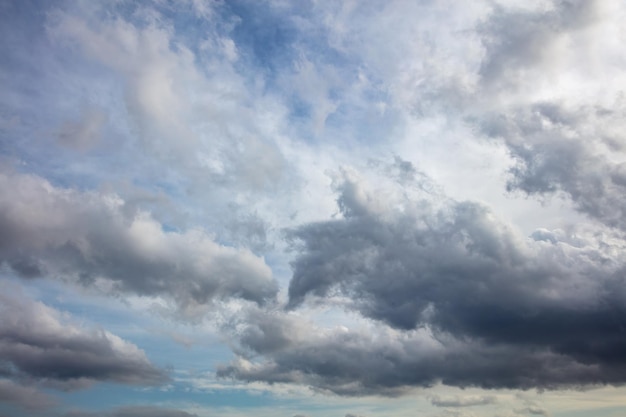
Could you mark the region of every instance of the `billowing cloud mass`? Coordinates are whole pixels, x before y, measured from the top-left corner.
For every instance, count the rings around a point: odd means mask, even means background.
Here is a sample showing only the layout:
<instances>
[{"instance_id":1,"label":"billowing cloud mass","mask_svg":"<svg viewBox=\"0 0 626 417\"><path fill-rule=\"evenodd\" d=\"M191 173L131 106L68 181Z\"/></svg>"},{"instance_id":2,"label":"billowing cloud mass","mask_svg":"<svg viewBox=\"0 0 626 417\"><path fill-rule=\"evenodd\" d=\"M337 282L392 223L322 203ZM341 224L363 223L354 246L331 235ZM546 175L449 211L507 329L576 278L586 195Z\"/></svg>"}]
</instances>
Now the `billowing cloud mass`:
<instances>
[{"instance_id":1,"label":"billowing cloud mass","mask_svg":"<svg viewBox=\"0 0 626 417\"><path fill-rule=\"evenodd\" d=\"M625 79L619 63L624 57L608 43L595 47L593 39L615 36L622 11L605 1L555 2L553 10L513 12L497 8L482 28L487 53L479 72L493 103L485 108L486 112L476 116L485 135L503 140L516 161L508 187L531 194L544 195L562 193L572 200L577 209L606 224L624 229L624 149L626 138L619 127L625 110L621 89ZM588 81L599 75L603 77L610 77L617 89L609 92ZM535 85L538 79L547 84L537 86L535 94L520 94ZM568 88L569 82L576 82L576 94L572 95ZM547 83L552 83L552 89L548 89Z\"/></svg>"},{"instance_id":2,"label":"billowing cloud mass","mask_svg":"<svg viewBox=\"0 0 626 417\"><path fill-rule=\"evenodd\" d=\"M483 416L555 415L571 417L571 410L600 417L624 408L626 373L626 113L626 5L611 0L341 1L161 1L0 0L0 286L0 416L20 417L24 414L76 417L343 416ZM597 402L582 400L597 388Z\"/></svg>"},{"instance_id":3,"label":"billowing cloud mass","mask_svg":"<svg viewBox=\"0 0 626 417\"><path fill-rule=\"evenodd\" d=\"M297 308L311 296L315 298L343 295L346 307L396 328L375 336L360 332L338 331L325 334L320 330L299 331L320 336L298 338L297 325L287 319L281 327L274 316L267 317L268 323L258 323L260 316L249 319L253 329L241 334L241 343L271 359L263 364L242 360L221 371L226 376L271 382L300 382L342 394L386 393L393 395L406 386L428 386L440 381L448 385L514 388L573 386L584 384L623 383L626 342L623 335L625 298L624 290L624 259L620 240L573 237L559 231L538 230L529 238L522 238L480 204L443 199L397 200L389 192L381 198L353 174L336 185L344 218L307 225L292 231L299 253L293 265L294 275L289 288L289 308Z\"/></svg>"},{"instance_id":4,"label":"billowing cloud mass","mask_svg":"<svg viewBox=\"0 0 626 417\"><path fill-rule=\"evenodd\" d=\"M585 239L581 236L574 240L562 232L539 230L526 240L494 216L488 208L477 203L446 201L438 207L426 200L389 201L391 196L380 199L356 180L346 179L339 186L339 204L345 217L339 220L310 224L295 230L292 235L301 241L300 255L294 261L294 276L289 287L290 305L295 308L309 294L326 297L333 289L351 297L353 307L367 316L384 321L396 328L409 329L428 324L455 334L481 337L496 342L546 343L555 349L549 338L564 344L563 348L577 350L571 337L580 337L584 352L591 348L586 340L600 336L619 335L623 317L620 312L626 301L622 290L624 265L621 241L610 236ZM621 347L621 336L613 347L606 346L608 358ZM577 335L567 337L575 327ZM603 316L603 327L596 321ZM393 203L401 207L390 210Z\"/></svg>"},{"instance_id":5,"label":"billowing cloud mass","mask_svg":"<svg viewBox=\"0 0 626 417\"><path fill-rule=\"evenodd\" d=\"M191 230L186 232L168 231L148 213L127 208L118 196L90 192L86 193L55 187L45 180L37 176L3 172L0 176L0 233L3 237L0 246L0 259L5 262L18 274L26 278L46 276L72 281L85 286L95 286L108 292L169 297L173 298L183 312L193 313L196 308L216 298L239 297L261 304L275 296L276 285L266 264L247 250L239 250L219 245L201 230Z\"/></svg>"},{"instance_id":6,"label":"billowing cloud mass","mask_svg":"<svg viewBox=\"0 0 626 417\"><path fill-rule=\"evenodd\" d=\"M36 383L67 390L83 388L97 381L121 383L135 385L161 385L169 379L164 371L154 366L148 359L143 351L136 346L105 330L78 327L70 322L59 312L39 302L32 301L17 293L8 292L0 295L0 310L3 319L0 325L0 362L2 366L2 374L27 383ZM46 402L46 395L34 392L33 388L19 387L9 381L2 381L2 391L6 393L11 392L11 401L37 408ZM32 398L27 402L26 395Z\"/></svg>"}]
</instances>

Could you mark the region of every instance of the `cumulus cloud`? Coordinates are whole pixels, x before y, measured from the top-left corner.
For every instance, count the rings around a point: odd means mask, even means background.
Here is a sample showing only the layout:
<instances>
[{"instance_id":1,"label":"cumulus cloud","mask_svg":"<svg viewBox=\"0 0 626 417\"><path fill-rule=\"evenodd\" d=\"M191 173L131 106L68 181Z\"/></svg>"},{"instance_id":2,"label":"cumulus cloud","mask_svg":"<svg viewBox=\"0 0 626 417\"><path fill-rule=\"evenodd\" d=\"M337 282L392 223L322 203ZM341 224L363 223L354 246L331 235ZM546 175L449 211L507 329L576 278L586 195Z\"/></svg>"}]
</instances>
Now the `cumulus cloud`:
<instances>
[{"instance_id":1,"label":"cumulus cloud","mask_svg":"<svg viewBox=\"0 0 626 417\"><path fill-rule=\"evenodd\" d=\"M221 366L218 370L219 377L270 383L288 383L308 386L317 391L348 396L381 395L394 397L405 394L415 387L429 387L439 383L463 387L476 386L484 388L517 388L554 387L566 385L593 384L601 381L622 383L621 368L602 367L589 363L580 362L569 356L553 352L549 349L510 344L492 344L482 341L456 337L450 334L424 329L408 331L393 330L382 325L359 330L351 330L345 327L323 328L291 317L253 312L262 325L249 325L245 319L240 325L245 329L237 357L233 362ZM267 341L275 338L278 332L285 342L269 347ZM263 327L273 329L263 333ZM294 332L294 324L299 331Z\"/></svg>"},{"instance_id":2,"label":"cumulus cloud","mask_svg":"<svg viewBox=\"0 0 626 417\"><path fill-rule=\"evenodd\" d=\"M147 212L129 210L118 196L55 187L41 177L4 172L0 175L0 235L0 259L21 276L28 278L44 276L70 281L111 293L127 293L173 299L182 313L192 314L215 299L238 297L262 304L274 297L277 287L270 270L262 260L248 251L219 245L200 229L184 232L168 231Z\"/></svg>"},{"instance_id":3,"label":"cumulus cloud","mask_svg":"<svg viewBox=\"0 0 626 417\"><path fill-rule=\"evenodd\" d=\"M62 389L71 389L82 388L94 382L102 381L136 385L157 385L166 382L168 378L165 372L151 364L144 352L136 346L105 330L79 327L71 323L65 315L39 302L32 301L18 294L11 292L0 295L0 309L3 319L0 325L0 360L7 365L6 372L12 379L38 383ZM9 381L2 384L3 392L14 392L15 402L31 392L34 404L44 406L50 405L45 396L27 388L18 386Z\"/></svg>"},{"instance_id":4,"label":"cumulus cloud","mask_svg":"<svg viewBox=\"0 0 626 417\"><path fill-rule=\"evenodd\" d=\"M621 92L626 81L618 63L624 60L624 50L611 39L624 37L624 29L620 22L626 12L621 6L601 1L555 1L538 8L527 10L497 6L478 29L485 51L480 70L481 80L480 88L475 91L475 98L480 104L466 111L470 119L478 124L480 131L490 137L499 139L506 145L515 161L508 184L509 190L520 190L525 193L542 197L557 194L570 199L578 210L607 225L625 230L623 209L625 148L626 140L620 128L625 108ZM611 79L613 87L608 91L603 79Z\"/></svg>"},{"instance_id":5,"label":"cumulus cloud","mask_svg":"<svg viewBox=\"0 0 626 417\"><path fill-rule=\"evenodd\" d=\"M625 157L626 139L619 129L619 120L623 119L624 110L622 104L609 108L586 106L576 108L557 102L545 102L515 110L484 120L482 127L490 136L503 139L516 162L511 171L512 176L508 184L509 190L520 190L528 194L545 195L560 193L572 199L576 208L604 224L624 230L626 226L623 197L626 184L626 161Z\"/></svg>"},{"instance_id":6,"label":"cumulus cloud","mask_svg":"<svg viewBox=\"0 0 626 417\"><path fill-rule=\"evenodd\" d=\"M382 320L398 328L412 329L423 323L434 323L442 328L497 339L521 338L533 342L532 333L548 331L540 325L543 314L556 313L543 327L562 314L574 319L571 325L584 323L580 319L588 314L607 314L607 320L624 301L621 294L612 299L610 289L619 285L623 261L619 253L619 240L613 241L613 253L601 249L591 241L577 246L562 241L554 245L527 239L519 235L508 225L498 220L487 207L476 203L449 200L439 208L425 200L392 202L379 199L361 183L348 179L341 185L338 201L345 218L306 225L292 232L301 253L294 263L294 276L289 289L291 308L299 305L307 294L324 296L334 289L353 297L355 308L370 317ZM500 312L497 319L517 327L515 331L507 326L488 325L488 310ZM563 317L552 324L566 332L568 318ZM611 239L599 244L611 246ZM391 207L395 204L401 207L396 210ZM590 335L597 331L589 328Z\"/></svg>"},{"instance_id":7,"label":"cumulus cloud","mask_svg":"<svg viewBox=\"0 0 626 417\"><path fill-rule=\"evenodd\" d=\"M346 297L348 307L396 329L376 336L357 332L306 330L292 318L252 316L248 328L238 334L242 344L269 359L261 364L243 357L220 373L246 380L300 383L346 395L373 393L394 395L409 386L428 386L440 381L448 385L516 388L576 386L583 384L622 383L621 371L624 367L623 311L626 300L622 289L624 264L621 241L608 235L599 241L563 237L555 242L525 238L496 218L485 206L475 203L425 197L417 200L388 192L384 195L368 189L366 182L347 174L336 186L342 218L305 225L291 232L298 255L293 263L294 273L289 289L289 309L296 309L312 297L326 298L338 293Z\"/></svg>"}]
</instances>

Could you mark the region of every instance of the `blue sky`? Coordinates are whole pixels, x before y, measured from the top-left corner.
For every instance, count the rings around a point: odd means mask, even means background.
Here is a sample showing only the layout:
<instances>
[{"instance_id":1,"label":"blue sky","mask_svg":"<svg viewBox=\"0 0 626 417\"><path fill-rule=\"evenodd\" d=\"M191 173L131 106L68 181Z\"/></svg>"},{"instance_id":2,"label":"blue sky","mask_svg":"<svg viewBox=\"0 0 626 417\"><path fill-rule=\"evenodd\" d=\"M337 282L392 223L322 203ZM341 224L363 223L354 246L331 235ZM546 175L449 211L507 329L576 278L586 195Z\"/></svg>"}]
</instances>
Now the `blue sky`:
<instances>
[{"instance_id":1,"label":"blue sky","mask_svg":"<svg viewBox=\"0 0 626 417\"><path fill-rule=\"evenodd\" d=\"M347 417L422 416L426 417L619 416L625 413L626 351L626 237L626 138L623 132L626 56L624 52L626 7L608 0L387 1L70 1L0 1L0 313L0 417L201 417L222 416Z\"/></svg>"}]
</instances>

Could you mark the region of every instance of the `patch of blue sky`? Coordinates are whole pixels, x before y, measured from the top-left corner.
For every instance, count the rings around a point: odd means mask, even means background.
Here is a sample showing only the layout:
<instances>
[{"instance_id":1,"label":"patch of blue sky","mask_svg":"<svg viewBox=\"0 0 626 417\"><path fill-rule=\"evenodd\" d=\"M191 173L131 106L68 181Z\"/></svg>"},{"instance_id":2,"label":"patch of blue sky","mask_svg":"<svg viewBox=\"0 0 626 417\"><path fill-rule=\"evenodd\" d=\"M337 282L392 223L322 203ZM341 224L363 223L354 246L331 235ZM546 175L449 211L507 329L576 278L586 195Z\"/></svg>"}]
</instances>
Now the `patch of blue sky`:
<instances>
[{"instance_id":1,"label":"patch of blue sky","mask_svg":"<svg viewBox=\"0 0 626 417\"><path fill-rule=\"evenodd\" d=\"M296 404L295 400L279 398L267 392L262 392L251 395L245 391L224 389L214 390L203 390L193 389L188 386L179 386L175 384L166 388L130 388L122 385L105 383L96 385L88 390L62 393L58 394L62 401L76 408L92 411L102 411L125 406L147 405L176 408L181 408L191 405L209 410L213 408L232 407L243 409L249 409L290 404Z\"/></svg>"},{"instance_id":2,"label":"patch of blue sky","mask_svg":"<svg viewBox=\"0 0 626 417\"><path fill-rule=\"evenodd\" d=\"M11 405L8 403L0 403L0 415L4 417L5 416L9 417L18 416L22 416L24 412L24 410L15 406Z\"/></svg>"},{"instance_id":3,"label":"patch of blue sky","mask_svg":"<svg viewBox=\"0 0 626 417\"><path fill-rule=\"evenodd\" d=\"M305 100L298 94L292 94L289 101L289 118L294 122L305 120L307 120L311 117L312 111L312 103Z\"/></svg>"},{"instance_id":4,"label":"patch of blue sky","mask_svg":"<svg viewBox=\"0 0 626 417\"><path fill-rule=\"evenodd\" d=\"M234 15L239 19L232 31L232 38L242 52L244 60L249 63L265 74L270 82L280 73L291 66L298 53L294 46L298 38L298 31L293 21L276 12L264 2L230 1L225 3L223 8L219 10L229 21Z\"/></svg>"}]
</instances>

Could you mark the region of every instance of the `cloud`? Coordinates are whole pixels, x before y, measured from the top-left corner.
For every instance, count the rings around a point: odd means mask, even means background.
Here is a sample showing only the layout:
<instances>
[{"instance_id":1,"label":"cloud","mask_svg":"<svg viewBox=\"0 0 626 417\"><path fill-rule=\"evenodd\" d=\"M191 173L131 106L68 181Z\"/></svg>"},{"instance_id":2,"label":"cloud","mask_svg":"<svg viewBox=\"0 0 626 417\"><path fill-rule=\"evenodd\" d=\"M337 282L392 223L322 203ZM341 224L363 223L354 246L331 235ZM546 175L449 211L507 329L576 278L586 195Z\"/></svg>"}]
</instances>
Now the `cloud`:
<instances>
[{"instance_id":1,"label":"cloud","mask_svg":"<svg viewBox=\"0 0 626 417\"><path fill-rule=\"evenodd\" d=\"M159 296L174 300L180 313L193 315L213 300L235 297L262 303L275 297L277 286L266 263L247 250L239 250L217 244L204 231L194 230L183 232L168 231L148 213L129 209L118 196L55 187L41 177L5 172L0 174L0 233L3 237L0 243L0 259L25 278L44 276L77 283L109 293Z\"/></svg>"},{"instance_id":2,"label":"cloud","mask_svg":"<svg viewBox=\"0 0 626 417\"><path fill-rule=\"evenodd\" d=\"M412 386L429 386L438 382L458 386L478 386L486 388L547 388L624 382L624 310L622 241L615 237L570 237L557 231L552 235L558 242L523 238L481 204L457 201L423 193L420 187L413 187L423 197L412 199L409 187L386 183L380 192L354 173L344 172L335 185L343 218L309 224L291 231L297 255L293 264L294 274L289 287L289 309L296 309L312 298L324 300L337 294L346 298L344 306L396 329L369 336L359 332L312 330L290 316L279 320L275 314L250 317L247 329L239 332L240 343L268 360L260 363L250 356L220 370L221 375L252 381L300 383L346 395L380 394L395 395Z\"/></svg>"},{"instance_id":3,"label":"cloud","mask_svg":"<svg viewBox=\"0 0 626 417\"><path fill-rule=\"evenodd\" d=\"M101 130L106 122L107 116L102 110L93 107L84 110L80 121L66 122L59 128L58 135L59 143L64 146L80 150L85 150L95 145L100 139Z\"/></svg>"},{"instance_id":4,"label":"cloud","mask_svg":"<svg viewBox=\"0 0 626 417\"><path fill-rule=\"evenodd\" d=\"M0 309L3 319L0 325L0 360L9 365L7 372L10 377L47 385L62 389L71 389L82 388L94 382L102 381L136 385L160 385L168 380L165 372L151 364L143 351L136 346L105 330L99 329L88 329L74 325L65 315L39 302L32 301L16 293L8 293L0 295ZM7 381L2 387L16 391L16 395L26 394L26 388L20 388ZM44 395L33 394L33 398L44 401Z\"/></svg>"},{"instance_id":5,"label":"cloud","mask_svg":"<svg viewBox=\"0 0 626 417\"><path fill-rule=\"evenodd\" d=\"M476 386L484 388L519 388L554 387L566 385L592 384L603 380L622 381L622 370L578 362L573 358L542 348L530 348L508 344L492 344L423 329L408 331L394 330L384 326L372 326L358 330L351 330L345 327L323 328L293 317L254 311L254 316L264 325L249 325L247 318L241 318L240 329L244 334L235 360L218 368L218 376L250 382L283 383L308 386L317 391L347 396L383 395L393 397L406 394L414 387L430 387L438 383L462 387ZM286 341L268 348L266 341L276 337L278 332ZM262 332L263 326L270 326L274 331Z\"/></svg>"},{"instance_id":6,"label":"cloud","mask_svg":"<svg viewBox=\"0 0 626 417\"><path fill-rule=\"evenodd\" d=\"M239 187L249 192L270 187L282 179L287 163L276 143L274 127L266 122L267 117L280 119L281 106L269 96L256 95L248 81L248 74L238 72L235 67L237 59L236 45L229 36L229 25L204 16L212 7L207 3L202 14L187 16L205 28L203 37L190 37L184 28L176 27L176 21L168 19L171 10L165 5L144 8L134 4L128 6L134 10L132 18L115 13L116 18L103 18L100 7L75 7L73 11L56 10L48 16L47 29L52 43L71 57L78 65L87 62L101 66L124 81L122 109L114 109L137 135L139 149L165 164L160 167L180 173L200 184L212 183Z\"/></svg>"},{"instance_id":7,"label":"cloud","mask_svg":"<svg viewBox=\"0 0 626 417\"><path fill-rule=\"evenodd\" d=\"M623 156L626 145L626 139L617 126L625 113L623 105L618 103L610 109L597 106L572 107L559 102L544 102L508 112L484 121L482 127L490 136L503 139L516 162L511 171L511 178L508 184L509 190L519 190L532 195L549 195L555 193L565 194L571 199L578 210L611 227L626 229L626 214L624 210L624 192L626 185L626 165L618 155Z\"/></svg>"},{"instance_id":8,"label":"cloud","mask_svg":"<svg viewBox=\"0 0 626 417\"><path fill-rule=\"evenodd\" d=\"M502 141L515 160L507 188L543 198L555 194L570 199L577 210L606 225L624 230L626 226L623 205L626 138L620 128L624 113L624 101L621 92L626 84L626 79L617 62L624 62L624 51L610 39L622 37L624 32L621 22L624 10L620 5L600 1L555 1L538 8L527 10L497 6L477 29L484 46L484 57L480 68L481 84L472 94L477 104L465 108L467 119L476 124L482 133ZM613 87L608 91L602 79L611 79Z\"/></svg>"},{"instance_id":9,"label":"cloud","mask_svg":"<svg viewBox=\"0 0 626 417\"><path fill-rule=\"evenodd\" d=\"M64 417L199 417L195 414L189 413L181 410L169 408L153 406L130 406L126 407L122 407L111 411L98 412L76 411L72 411L65 414Z\"/></svg>"},{"instance_id":10,"label":"cloud","mask_svg":"<svg viewBox=\"0 0 626 417\"><path fill-rule=\"evenodd\" d=\"M496 398L492 396L464 396L446 397L434 396L430 398L431 404L437 407L462 407L479 406L492 404L496 403Z\"/></svg>"},{"instance_id":11,"label":"cloud","mask_svg":"<svg viewBox=\"0 0 626 417\"><path fill-rule=\"evenodd\" d=\"M3 403L15 405L21 408L33 410L47 409L57 404L56 400L50 396L38 390L33 387L20 385L8 379L0 379L0 403Z\"/></svg>"},{"instance_id":12,"label":"cloud","mask_svg":"<svg viewBox=\"0 0 626 417\"><path fill-rule=\"evenodd\" d=\"M72 2L3 4L1 79L10 80L0 101L1 149L24 173L0 171L0 267L39 288L41 276L106 294L163 300L183 317L196 318L217 307L237 359L221 367L218 374L248 382L298 384L344 395L398 395L435 384L497 388L555 388L625 382L625 211L624 105L624 8L617 2L571 0L439 2L242 3L189 1L181 2ZM11 344L11 365L0 370L8 378L12 365L22 378L71 385L60 369L49 370ZM104 349L116 363L132 349L115 350L112 334L71 325L88 353ZM71 364L63 368L92 380L128 382L123 366L98 375L89 356L89 372ZM430 398L433 406L456 407L488 404L490 396ZM516 204L528 195L549 204L551 195L568 200L562 213L555 204L521 213ZM522 234L498 216L535 224L539 229ZM368 166L362 174L346 168L328 178L325 173L341 165ZM590 219L568 227L571 206ZM406 159L425 161L421 168L445 183L438 186ZM485 199L480 203L442 192L451 189ZM59 345L68 337L63 329L53 336L31 325ZM390 165L372 159L399 154ZM17 394L24 380L10 380ZM124 409L127 415L158 412Z\"/></svg>"},{"instance_id":13,"label":"cloud","mask_svg":"<svg viewBox=\"0 0 626 417\"><path fill-rule=\"evenodd\" d=\"M513 8L496 5L485 22L478 27L485 50L485 57L480 68L481 81L487 85L496 83L499 87L520 87L527 76L526 71L534 71L542 69L550 71L554 65L559 65L558 60L563 54L561 49L564 43L597 20L601 1L577 1L557 1L548 3L547 7L527 10Z\"/></svg>"},{"instance_id":14,"label":"cloud","mask_svg":"<svg viewBox=\"0 0 626 417\"><path fill-rule=\"evenodd\" d=\"M516 413L521 414L539 415L544 416L546 417L550 415L548 411L544 409L537 407L525 407L527 408L519 409L515 410Z\"/></svg>"}]
</instances>

